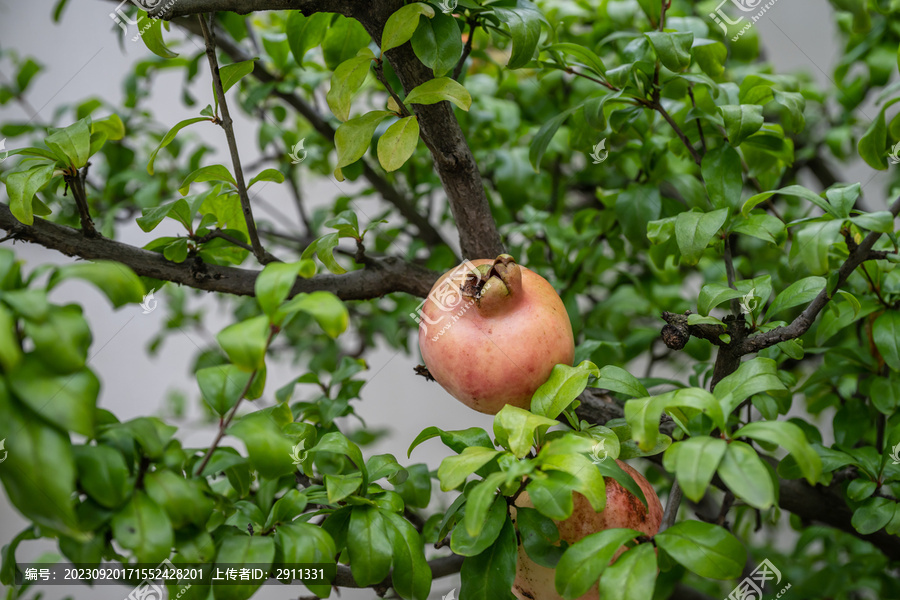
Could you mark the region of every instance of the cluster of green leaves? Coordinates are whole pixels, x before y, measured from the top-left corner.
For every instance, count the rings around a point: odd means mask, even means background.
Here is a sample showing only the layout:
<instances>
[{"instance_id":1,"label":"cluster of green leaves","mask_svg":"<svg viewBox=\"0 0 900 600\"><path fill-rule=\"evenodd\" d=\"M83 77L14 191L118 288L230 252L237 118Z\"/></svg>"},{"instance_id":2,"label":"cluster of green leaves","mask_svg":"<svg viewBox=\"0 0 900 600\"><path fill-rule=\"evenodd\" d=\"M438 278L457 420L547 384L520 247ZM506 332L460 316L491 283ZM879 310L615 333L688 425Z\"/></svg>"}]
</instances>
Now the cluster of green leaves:
<instances>
[{"instance_id":1,"label":"cluster of green leaves","mask_svg":"<svg viewBox=\"0 0 900 600\"><path fill-rule=\"evenodd\" d=\"M653 599L658 568L664 572L680 566L706 578L731 579L738 577L746 560L742 544L722 527L696 521L684 521L652 537L633 529L609 529L588 535L570 545L560 539L557 523L573 516L575 493L580 494L594 511L602 511L607 504L606 481L612 479L647 505L643 490L615 460L660 453L673 440L663 435L644 450L644 438L632 432L645 421L631 419L608 422L606 426L592 425L573 417L574 399L589 385L615 391L625 396L646 396L645 386L624 370L610 365L601 369L586 360L576 367L557 365L547 382L535 392L530 412L507 404L494 418L493 439L480 427L452 432L429 426L411 444L409 452L424 441L436 437L458 454L444 459L436 473L443 491L458 490L462 492L442 517L435 538L441 540L450 532L450 549L468 558L463 562L461 595L468 598L507 598L515 577L519 542L530 559L541 566L555 569L555 589L565 598L579 598L598 582L602 596ZM610 560L619 548L636 540L637 544L610 566ZM675 406L695 408L692 402L662 402L650 397L674 411ZM644 399L630 400L625 407L646 405ZM528 503L515 503L522 492L528 493ZM673 450L688 442L678 442L669 448ZM564 414L569 426L557 419Z\"/></svg>"}]
</instances>

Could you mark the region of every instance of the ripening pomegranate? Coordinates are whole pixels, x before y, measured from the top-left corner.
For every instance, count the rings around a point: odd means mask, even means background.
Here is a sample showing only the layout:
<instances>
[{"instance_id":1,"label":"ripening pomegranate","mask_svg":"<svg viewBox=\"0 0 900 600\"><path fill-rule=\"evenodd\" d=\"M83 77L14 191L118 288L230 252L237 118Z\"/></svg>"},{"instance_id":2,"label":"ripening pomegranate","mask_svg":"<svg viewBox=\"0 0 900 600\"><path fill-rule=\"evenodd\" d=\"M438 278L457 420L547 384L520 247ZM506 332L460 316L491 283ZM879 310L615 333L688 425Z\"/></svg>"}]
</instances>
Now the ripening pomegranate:
<instances>
[{"instance_id":1,"label":"ripening pomegranate","mask_svg":"<svg viewBox=\"0 0 900 600\"><path fill-rule=\"evenodd\" d=\"M419 346L426 366L435 380L453 396L468 406L482 413L497 414L507 403L528 410L534 391L548 379L554 365L561 363L571 365L574 357L574 342L572 329L565 307L554 289L543 277L517 264L510 255L501 255L494 260L480 259L465 263L443 275L434 285L420 312Z\"/></svg>"},{"instance_id":2,"label":"ripening pomegranate","mask_svg":"<svg viewBox=\"0 0 900 600\"><path fill-rule=\"evenodd\" d=\"M647 499L648 507L612 478L605 478L606 488L606 505L603 511L595 512L586 498L576 491L573 496L574 509L570 518L557 523L561 540L571 544L593 533L612 528L631 528L651 536L657 533L662 523L663 509L658 497L650 483L627 463L617 460L618 465L635 479ZM528 557L522 545L519 545L516 576L512 591L518 600L563 600L555 589L555 570L538 565ZM577 600L598 600L600 595L596 583L589 591ZM516 506L533 507L526 493L522 493L516 500ZM626 550L624 546L615 553L613 560Z\"/></svg>"}]
</instances>

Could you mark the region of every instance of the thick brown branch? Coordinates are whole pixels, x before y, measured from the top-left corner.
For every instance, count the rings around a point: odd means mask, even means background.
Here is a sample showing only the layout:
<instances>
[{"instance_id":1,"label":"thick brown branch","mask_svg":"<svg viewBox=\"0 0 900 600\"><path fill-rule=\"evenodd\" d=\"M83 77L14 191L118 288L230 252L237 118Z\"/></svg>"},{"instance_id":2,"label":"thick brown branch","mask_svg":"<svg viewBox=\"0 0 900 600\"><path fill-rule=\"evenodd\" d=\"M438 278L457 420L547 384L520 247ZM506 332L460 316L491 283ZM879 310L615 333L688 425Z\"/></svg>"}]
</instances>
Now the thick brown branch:
<instances>
[{"instance_id":1,"label":"thick brown branch","mask_svg":"<svg viewBox=\"0 0 900 600\"><path fill-rule=\"evenodd\" d=\"M428 562L430 568L434 579L454 574L460 571L464 557L456 554L451 555L434 559ZM354 579L349 566L338 565L335 579L331 582L336 586L351 588L370 587L374 586L360 586ZM373 587L385 589L391 587L391 578L390 576L381 583Z\"/></svg>"},{"instance_id":2,"label":"thick brown branch","mask_svg":"<svg viewBox=\"0 0 900 600\"><path fill-rule=\"evenodd\" d=\"M36 217L32 226L23 225L11 213L7 205L0 204L0 228L9 232L11 239L29 241L65 254L91 260L112 260L127 265L139 275L173 282L208 291L250 296L254 295L254 284L259 271L208 264L197 258L180 263L168 261L160 254L105 238L87 239L76 229L56 224ZM362 300L380 297L393 292L403 292L424 298L440 274L391 256L384 259L374 259L371 267L341 275L318 275L308 280L298 279L290 295L321 290L332 292L344 300Z\"/></svg>"},{"instance_id":3,"label":"thick brown branch","mask_svg":"<svg viewBox=\"0 0 900 600\"><path fill-rule=\"evenodd\" d=\"M832 298L827 285L795 320L788 325L776 328L744 339L737 347L737 352L742 355L760 351L783 341L799 338L807 332L821 311ZM853 251L839 269L837 278L832 293L841 288L856 268L864 262L872 258L871 253L874 245L883 234L871 231ZM900 212L900 197L891 206L890 212L895 218Z\"/></svg>"}]
</instances>

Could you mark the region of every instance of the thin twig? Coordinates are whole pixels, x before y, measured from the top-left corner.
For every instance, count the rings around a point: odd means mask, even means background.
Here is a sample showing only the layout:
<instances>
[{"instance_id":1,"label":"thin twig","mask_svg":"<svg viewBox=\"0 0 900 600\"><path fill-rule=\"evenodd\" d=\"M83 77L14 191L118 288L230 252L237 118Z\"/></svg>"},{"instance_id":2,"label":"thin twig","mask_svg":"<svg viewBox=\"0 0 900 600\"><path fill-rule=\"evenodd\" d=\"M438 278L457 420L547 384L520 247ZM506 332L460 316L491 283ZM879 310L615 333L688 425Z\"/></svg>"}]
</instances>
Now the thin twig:
<instances>
[{"instance_id":1,"label":"thin twig","mask_svg":"<svg viewBox=\"0 0 900 600\"><path fill-rule=\"evenodd\" d=\"M248 231L252 251L261 265L277 260L265 251L261 244L256 227L248 194L243 175L241 163L233 128L233 123L228 109L215 51L215 42L210 29L202 15L198 15L198 19L206 45L206 52L212 76L215 91L222 114L222 118L218 121L225 132L231 156L236 185Z\"/></svg>"},{"instance_id":2,"label":"thin twig","mask_svg":"<svg viewBox=\"0 0 900 600\"><path fill-rule=\"evenodd\" d=\"M703 129L701 120L699 117L695 119L697 124L699 138L705 155L707 151L707 146ZM692 103L693 108L696 109L696 103L695 98L693 92L693 85L688 86L688 93Z\"/></svg>"},{"instance_id":3,"label":"thin twig","mask_svg":"<svg viewBox=\"0 0 900 600\"><path fill-rule=\"evenodd\" d=\"M467 38L461 57L453 71L452 77L454 80L458 80L462 72L465 63L471 52L477 24L477 22L474 18L467 21L470 29L468 40Z\"/></svg>"},{"instance_id":4,"label":"thin twig","mask_svg":"<svg viewBox=\"0 0 900 600\"><path fill-rule=\"evenodd\" d=\"M83 236L90 238L96 238L100 236L96 230L90 214L88 202L85 187L85 180L87 165L82 170L64 174L64 179L66 183L71 190L79 213Z\"/></svg>"},{"instance_id":5,"label":"thin twig","mask_svg":"<svg viewBox=\"0 0 900 600\"><path fill-rule=\"evenodd\" d=\"M208 464L214 451L224 436L227 429L236 414L242 401L250 389L258 372L255 370L251 374L237 401L225 419L221 421L217 434L205 455L195 472L195 476L199 476ZM266 342L266 348L268 348L273 338L278 331L277 327L271 326Z\"/></svg>"},{"instance_id":6,"label":"thin twig","mask_svg":"<svg viewBox=\"0 0 900 600\"><path fill-rule=\"evenodd\" d=\"M381 82L398 106L402 116L407 117L412 115L388 81L385 76L383 70L383 60L376 58L375 61L374 71L379 82Z\"/></svg>"},{"instance_id":7,"label":"thin twig","mask_svg":"<svg viewBox=\"0 0 900 600\"><path fill-rule=\"evenodd\" d=\"M249 251L254 252L251 246L232 236L224 232L220 229L216 229L203 236L194 236L193 240L197 243L201 244L209 241L215 238L220 238L234 245Z\"/></svg>"},{"instance_id":8,"label":"thin twig","mask_svg":"<svg viewBox=\"0 0 900 600\"><path fill-rule=\"evenodd\" d=\"M725 263L727 280L728 286L733 289L737 290L735 282L736 278L730 240L730 235L726 235L724 239L723 258ZM736 297L730 300L730 306L732 313L736 318L740 317L741 312L740 302Z\"/></svg>"},{"instance_id":9,"label":"thin twig","mask_svg":"<svg viewBox=\"0 0 900 600\"><path fill-rule=\"evenodd\" d=\"M673 525L682 499L682 491L678 482L677 478L673 483L665 509L662 522L659 531L661 532L667 529Z\"/></svg>"},{"instance_id":10,"label":"thin twig","mask_svg":"<svg viewBox=\"0 0 900 600\"><path fill-rule=\"evenodd\" d=\"M701 158L684 133L678 125L665 109L660 102L651 103L651 107L659 112L674 130L676 134L689 151L697 166L701 164Z\"/></svg>"}]
</instances>

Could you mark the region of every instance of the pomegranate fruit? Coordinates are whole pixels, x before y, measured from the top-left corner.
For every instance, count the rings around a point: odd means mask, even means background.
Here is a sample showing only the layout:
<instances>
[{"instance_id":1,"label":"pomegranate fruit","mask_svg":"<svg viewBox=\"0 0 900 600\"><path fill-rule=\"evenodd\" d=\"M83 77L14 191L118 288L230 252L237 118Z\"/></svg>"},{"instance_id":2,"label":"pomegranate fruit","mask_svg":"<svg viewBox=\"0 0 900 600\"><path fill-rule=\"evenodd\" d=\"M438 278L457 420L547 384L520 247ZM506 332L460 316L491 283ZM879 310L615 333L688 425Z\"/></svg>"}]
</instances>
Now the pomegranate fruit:
<instances>
[{"instance_id":1,"label":"pomegranate fruit","mask_svg":"<svg viewBox=\"0 0 900 600\"><path fill-rule=\"evenodd\" d=\"M533 393L547 380L554 366L560 362L571 366L574 356L574 340L571 325L563 303L554 289L543 277L517 264L510 255L502 255L494 259L479 259L466 262L445 274L436 282L420 310L419 346L426 366L432 377L455 398L479 412L496 415L507 403L528 410Z\"/></svg>"},{"instance_id":2,"label":"pomegranate fruit","mask_svg":"<svg viewBox=\"0 0 900 600\"><path fill-rule=\"evenodd\" d=\"M595 512L586 498L578 492L573 493L574 508L571 516L564 521L556 522L561 540L571 544L593 533L612 528L632 528L651 537L657 533L662 522L663 509L655 491L648 481L628 464L617 460L618 465L635 479L647 500L648 506L644 506L642 502L612 478L606 477L606 505L603 511ZM513 593L520 600L562 600L555 587L555 570L544 567L531 560L520 543ZM598 600L600 595L596 583L591 589L577 600ZM522 493L516 500L516 506L533 507L526 493ZM614 556L613 561L626 549L623 545Z\"/></svg>"}]
</instances>

